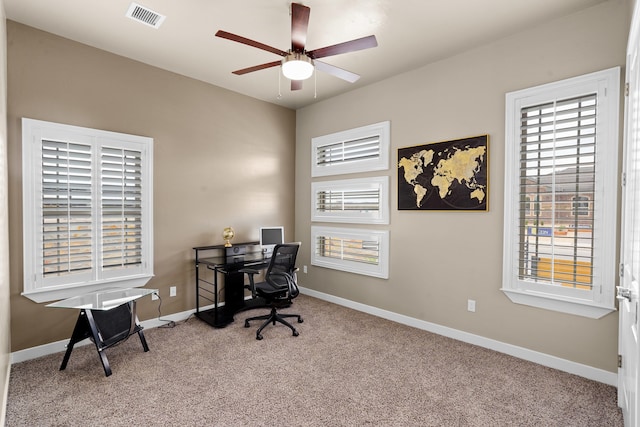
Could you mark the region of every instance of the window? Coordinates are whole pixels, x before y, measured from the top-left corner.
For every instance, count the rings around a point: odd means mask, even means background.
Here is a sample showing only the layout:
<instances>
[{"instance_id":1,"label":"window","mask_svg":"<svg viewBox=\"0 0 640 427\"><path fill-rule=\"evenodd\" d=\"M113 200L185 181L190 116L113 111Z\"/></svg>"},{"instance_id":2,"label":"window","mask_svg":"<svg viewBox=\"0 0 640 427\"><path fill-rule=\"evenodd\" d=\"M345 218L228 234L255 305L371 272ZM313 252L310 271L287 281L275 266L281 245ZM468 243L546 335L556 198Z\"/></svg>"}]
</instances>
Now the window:
<instances>
[{"instance_id":1,"label":"window","mask_svg":"<svg viewBox=\"0 0 640 427\"><path fill-rule=\"evenodd\" d=\"M333 223L389 224L389 176L384 176L328 181L312 182L312 221L335 222ZM312 177L385 170L389 169L390 122L386 121L312 139ZM388 230L369 230L350 228L338 228L311 226L311 264L318 266L388 279L389 234Z\"/></svg>"},{"instance_id":2,"label":"window","mask_svg":"<svg viewBox=\"0 0 640 427\"><path fill-rule=\"evenodd\" d=\"M312 221L355 223L389 224L389 177L373 177L371 178L316 182L312 182Z\"/></svg>"},{"instance_id":3,"label":"window","mask_svg":"<svg viewBox=\"0 0 640 427\"><path fill-rule=\"evenodd\" d=\"M325 267L387 279L388 275L388 261L389 235L388 230L373 230L337 228L312 226L312 242L311 265Z\"/></svg>"},{"instance_id":4,"label":"window","mask_svg":"<svg viewBox=\"0 0 640 427\"><path fill-rule=\"evenodd\" d=\"M515 302L595 318L601 317L614 309L614 292L617 270L615 261L618 149L619 67L604 71L507 94L505 176L504 254L503 291Z\"/></svg>"},{"instance_id":5,"label":"window","mask_svg":"<svg viewBox=\"0 0 640 427\"><path fill-rule=\"evenodd\" d=\"M24 295L37 302L59 299L106 287L127 287L142 286L153 276L152 177L153 139L34 120L24 118L23 123L23 187Z\"/></svg>"},{"instance_id":6,"label":"window","mask_svg":"<svg viewBox=\"0 0 640 427\"><path fill-rule=\"evenodd\" d=\"M575 215L591 215L592 213L588 202L589 198L584 196L576 196L572 198L573 202L573 206L572 209L575 213Z\"/></svg>"},{"instance_id":7,"label":"window","mask_svg":"<svg viewBox=\"0 0 640 427\"><path fill-rule=\"evenodd\" d=\"M312 139L312 177L349 173L353 173L389 169L390 123L388 121L318 137Z\"/></svg>"}]
</instances>

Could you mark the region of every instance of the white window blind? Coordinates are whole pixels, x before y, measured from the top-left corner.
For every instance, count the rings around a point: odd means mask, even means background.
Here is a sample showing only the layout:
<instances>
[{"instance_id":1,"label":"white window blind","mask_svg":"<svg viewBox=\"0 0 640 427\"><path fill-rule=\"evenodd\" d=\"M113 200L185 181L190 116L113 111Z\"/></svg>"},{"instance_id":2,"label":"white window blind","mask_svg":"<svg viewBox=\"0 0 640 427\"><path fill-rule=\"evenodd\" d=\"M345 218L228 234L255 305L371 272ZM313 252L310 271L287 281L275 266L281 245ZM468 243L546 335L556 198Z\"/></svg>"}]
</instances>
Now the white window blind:
<instances>
[{"instance_id":1,"label":"white window blind","mask_svg":"<svg viewBox=\"0 0 640 427\"><path fill-rule=\"evenodd\" d=\"M379 157L380 147L380 139L379 134L371 137L337 142L337 143L319 146L316 153L318 166L327 166L354 161L368 160Z\"/></svg>"},{"instance_id":2,"label":"white window blind","mask_svg":"<svg viewBox=\"0 0 640 427\"><path fill-rule=\"evenodd\" d=\"M316 250L319 256L341 260L357 262L375 265L379 265L379 258L380 246L378 241L374 240L368 240L330 236L318 236L316 243Z\"/></svg>"},{"instance_id":3,"label":"white window blind","mask_svg":"<svg viewBox=\"0 0 640 427\"><path fill-rule=\"evenodd\" d=\"M520 181L522 200L520 204L520 217L524 219L519 228L519 247L518 258L520 278L553 285L584 289L591 289L593 285L594 243L593 237L595 192L596 120L597 97L595 93L575 98L561 100L521 109L520 138ZM589 200L593 203L577 204L576 200ZM530 203L526 200L533 200L533 209L527 209Z\"/></svg>"},{"instance_id":4,"label":"white window blind","mask_svg":"<svg viewBox=\"0 0 640 427\"><path fill-rule=\"evenodd\" d=\"M369 178L316 182L312 182L312 221L383 224L389 224L389 177L373 177Z\"/></svg>"},{"instance_id":5,"label":"white window blind","mask_svg":"<svg viewBox=\"0 0 640 427\"><path fill-rule=\"evenodd\" d=\"M92 165L91 146L61 141L42 140L42 201L42 247L41 268L45 277L71 275L92 269L93 261L92 238L92 177L91 173Z\"/></svg>"},{"instance_id":6,"label":"white window blind","mask_svg":"<svg viewBox=\"0 0 640 427\"><path fill-rule=\"evenodd\" d=\"M141 152L115 148L103 148L101 157L102 243L102 264L104 269L123 268L142 263L142 211Z\"/></svg>"},{"instance_id":7,"label":"white window blind","mask_svg":"<svg viewBox=\"0 0 640 427\"><path fill-rule=\"evenodd\" d=\"M34 120L24 118L23 123L23 227L24 295L37 302L49 301L109 287L128 287L143 286L153 275L153 219L152 182L153 140L150 138Z\"/></svg>"},{"instance_id":8,"label":"white window blind","mask_svg":"<svg viewBox=\"0 0 640 427\"><path fill-rule=\"evenodd\" d=\"M387 121L318 137L312 138L312 177L388 169L389 159L389 151L390 125Z\"/></svg>"},{"instance_id":9,"label":"white window blind","mask_svg":"<svg viewBox=\"0 0 640 427\"><path fill-rule=\"evenodd\" d=\"M509 93L506 97L504 243L502 291L514 302L531 306L594 318L599 318L614 310L615 286L617 274L616 243L617 194L619 139L618 135L619 85L620 68L606 70Z\"/></svg>"},{"instance_id":10,"label":"white window blind","mask_svg":"<svg viewBox=\"0 0 640 427\"><path fill-rule=\"evenodd\" d=\"M312 227L312 256L311 263L314 265L383 278L388 278L388 255L389 235L387 230L369 230L322 227Z\"/></svg>"},{"instance_id":11,"label":"white window blind","mask_svg":"<svg viewBox=\"0 0 640 427\"><path fill-rule=\"evenodd\" d=\"M348 189L346 190L325 190L317 192L317 202L318 210L322 212L360 212L379 211L380 197L379 191L375 190L364 190Z\"/></svg>"}]
</instances>

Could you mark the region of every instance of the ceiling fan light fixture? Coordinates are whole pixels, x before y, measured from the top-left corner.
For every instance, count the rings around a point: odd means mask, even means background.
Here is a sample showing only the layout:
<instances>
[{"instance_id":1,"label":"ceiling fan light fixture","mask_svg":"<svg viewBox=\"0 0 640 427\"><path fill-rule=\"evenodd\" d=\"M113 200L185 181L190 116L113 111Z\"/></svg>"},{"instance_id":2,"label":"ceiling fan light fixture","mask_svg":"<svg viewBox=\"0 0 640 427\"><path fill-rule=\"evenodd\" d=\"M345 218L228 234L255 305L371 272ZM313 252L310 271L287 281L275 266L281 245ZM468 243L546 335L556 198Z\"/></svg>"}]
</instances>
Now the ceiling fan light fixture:
<instances>
[{"instance_id":1,"label":"ceiling fan light fixture","mask_svg":"<svg viewBox=\"0 0 640 427\"><path fill-rule=\"evenodd\" d=\"M299 52L291 52L282 59L282 72L285 77L291 80L305 80L311 77L314 70L313 60L306 55Z\"/></svg>"}]
</instances>

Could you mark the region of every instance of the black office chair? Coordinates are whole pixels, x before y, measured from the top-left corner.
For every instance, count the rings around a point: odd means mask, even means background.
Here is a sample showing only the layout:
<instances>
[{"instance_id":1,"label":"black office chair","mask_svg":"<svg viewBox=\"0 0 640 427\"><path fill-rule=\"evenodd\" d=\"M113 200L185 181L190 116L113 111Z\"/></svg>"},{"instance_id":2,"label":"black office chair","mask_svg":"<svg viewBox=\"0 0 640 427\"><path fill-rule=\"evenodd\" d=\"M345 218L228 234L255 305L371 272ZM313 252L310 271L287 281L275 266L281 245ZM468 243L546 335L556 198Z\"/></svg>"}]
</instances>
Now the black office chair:
<instances>
[{"instance_id":1,"label":"black office chair","mask_svg":"<svg viewBox=\"0 0 640 427\"><path fill-rule=\"evenodd\" d=\"M239 270L248 275L252 292L265 299L271 308L271 314L253 317L245 319L245 327L250 327L250 321L257 320L264 320L263 324L257 329L256 340L263 340L262 331L270 322L274 325L278 322L290 328L295 336L299 336L298 331L284 318L297 318L298 324L303 322L302 316L295 314L278 314L277 309L289 306L294 298L298 297L299 291L296 281L296 270L295 263L299 244L279 244L274 247L273 253L265 275L265 281L254 283L254 277L258 270L246 269Z\"/></svg>"}]
</instances>

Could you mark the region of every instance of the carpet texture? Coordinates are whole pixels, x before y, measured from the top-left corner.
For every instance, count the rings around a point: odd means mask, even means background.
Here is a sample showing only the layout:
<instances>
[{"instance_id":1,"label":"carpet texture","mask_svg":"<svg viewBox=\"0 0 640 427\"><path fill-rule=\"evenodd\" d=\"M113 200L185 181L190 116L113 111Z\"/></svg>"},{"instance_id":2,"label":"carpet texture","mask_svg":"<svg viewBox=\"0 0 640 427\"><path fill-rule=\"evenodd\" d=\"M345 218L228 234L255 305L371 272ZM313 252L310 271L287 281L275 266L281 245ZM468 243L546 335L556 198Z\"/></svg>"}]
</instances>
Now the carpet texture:
<instances>
[{"instance_id":1,"label":"carpet texture","mask_svg":"<svg viewBox=\"0 0 640 427\"><path fill-rule=\"evenodd\" d=\"M173 328L159 328L144 330L151 352L144 353L137 335L106 351L114 374L106 378L93 344L75 348L65 371L58 371L63 352L12 365L6 419L6 426L276 426L599 426L623 426L622 414L616 404L616 388L499 353L379 318L301 294L287 311L303 315L304 323L295 324L301 335L293 338L290 330L281 325L270 325L263 332L264 340L256 341L255 334L259 321L246 330L243 319L267 311L255 310L237 314L235 322L223 329L215 329L193 317Z\"/></svg>"}]
</instances>

